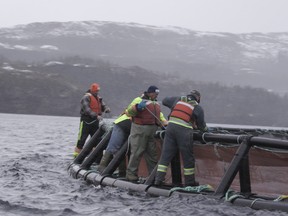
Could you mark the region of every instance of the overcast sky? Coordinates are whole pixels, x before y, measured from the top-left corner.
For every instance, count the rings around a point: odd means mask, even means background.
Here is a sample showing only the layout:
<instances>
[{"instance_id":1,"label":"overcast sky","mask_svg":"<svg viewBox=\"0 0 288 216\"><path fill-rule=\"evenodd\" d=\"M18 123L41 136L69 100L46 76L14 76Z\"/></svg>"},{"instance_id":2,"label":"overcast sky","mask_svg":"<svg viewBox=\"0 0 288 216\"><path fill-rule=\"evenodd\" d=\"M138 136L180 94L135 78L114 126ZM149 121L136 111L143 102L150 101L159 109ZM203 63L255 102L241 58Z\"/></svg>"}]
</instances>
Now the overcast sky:
<instances>
[{"instance_id":1,"label":"overcast sky","mask_svg":"<svg viewBox=\"0 0 288 216\"><path fill-rule=\"evenodd\" d=\"M85 21L89 20L104 21L131 22L160 26L177 26L199 31L226 32L237 33L260 32L288 32L288 0L0 0L0 27L10 27L20 24L26 24L34 22L62 21Z\"/></svg>"}]
</instances>

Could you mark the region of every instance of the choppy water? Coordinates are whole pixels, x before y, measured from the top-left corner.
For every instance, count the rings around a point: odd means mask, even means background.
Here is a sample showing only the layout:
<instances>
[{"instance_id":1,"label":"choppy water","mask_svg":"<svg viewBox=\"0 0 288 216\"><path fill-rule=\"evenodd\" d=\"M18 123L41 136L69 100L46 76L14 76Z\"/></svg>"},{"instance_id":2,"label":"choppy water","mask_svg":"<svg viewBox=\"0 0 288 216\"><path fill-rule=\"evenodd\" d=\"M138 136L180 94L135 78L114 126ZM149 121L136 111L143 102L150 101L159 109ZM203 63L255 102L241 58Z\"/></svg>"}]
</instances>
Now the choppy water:
<instances>
[{"instance_id":1,"label":"choppy water","mask_svg":"<svg viewBox=\"0 0 288 216\"><path fill-rule=\"evenodd\" d=\"M102 188L96 188L79 179L73 179L67 172L67 167L72 160L72 153L77 137L79 118L67 117L3 114L0 114L0 147L1 151L0 162L0 216L24 216L43 215L52 216L95 215L112 216L123 215L127 216L134 215L168 215L201 215L205 216L224 215L230 216L237 215L255 215L259 216L288 215L282 212L271 212L264 210L255 211L247 207L239 207L200 195L193 196L188 198L175 195L169 198L163 197L149 197L142 194L132 193L121 189L108 187Z\"/></svg>"}]
</instances>

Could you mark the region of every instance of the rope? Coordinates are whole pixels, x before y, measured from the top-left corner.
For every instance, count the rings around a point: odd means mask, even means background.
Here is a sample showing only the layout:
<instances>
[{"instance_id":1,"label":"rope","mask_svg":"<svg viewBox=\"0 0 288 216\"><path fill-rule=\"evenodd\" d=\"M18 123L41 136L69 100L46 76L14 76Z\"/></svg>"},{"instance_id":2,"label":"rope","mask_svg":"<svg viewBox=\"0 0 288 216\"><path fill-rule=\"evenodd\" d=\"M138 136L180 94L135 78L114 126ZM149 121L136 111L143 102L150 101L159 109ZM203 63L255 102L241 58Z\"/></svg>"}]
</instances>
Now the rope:
<instances>
[{"instance_id":1,"label":"rope","mask_svg":"<svg viewBox=\"0 0 288 216\"><path fill-rule=\"evenodd\" d=\"M240 144L244 141L240 142L241 137L245 137L243 138L247 137L244 135L241 135L237 136L237 144Z\"/></svg>"},{"instance_id":2,"label":"rope","mask_svg":"<svg viewBox=\"0 0 288 216\"><path fill-rule=\"evenodd\" d=\"M207 142L204 137L206 132L205 131L202 135L202 139L206 144Z\"/></svg>"},{"instance_id":3,"label":"rope","mask_svg":"<svg viewBox=\"0 0 288 216\"><path fill-rule=\"evenodd\" d=\"M225 201L231 202L232 203L235 199L240 198L245 198L243 195L239 194L238 194L235 192L231 190L228 190L225 195ZM233 195L230 195L231 194Z\"/></svg>"},{"instance_id":4,"label":"rope","mask_svg":"<svg viewBox=\"0 0 288 216\"><path fill-rule=\"evenodd\" d=\"M221 159L223 166L223 170L225 174L226 171L226 167L225 163L226 165L224 158L221 157L219 152L217 148L218 146L222 146L218 143L215 143L213 146L214 152L216 156L217 156L220 161Z\"/></svg>"},{"instance_id":5,"label":"rope","mask_svg":"<svg viewBox=\"0 0 288 216\"><path fill-rule=\"evenodd\" d=\"M163 128L166 128L166 126L164 126L161 120L151 111L146 107L144 108L159 122Z\"/></svg>"},{"instance_id":6,"label":"rope","mask_svg":"<svg viewBox=\"0 0 288 216\"><path fill-rule=\"evenodd\" d=\"M175 187L171 189L170 188L169 195L170 197L170 194L176 191L192 192L197 193L208 191L212 191L214 190L212 186L208 184L204 185L195 186L179 187Z\"/></svg>"},{"instance_id":7,"label":"rope","mask_svg":"<svg viewBox=\"0 0 288 216\"><path fill-rule=\"evenodd\" d=\"M267 151L273 153L288 153L288 151L286 150L284 150L270 149L257 146L252 146L256 149L259 149L265 151Z\"/></svg>"},{"instance_id":8,"label":"rope","mask_svg":"<svg viewBox=\"0 0 288 216\"><path fill-rule=\"evenodd\" d=\"M276 202L282 201L288 199L288 195L280 195L279 197L273 200L274 201L278 201Z\"/></svg>"},{"instance_id":9,"label":"rope","mask_svg":"<svg viewBox=\"0 0 288 216\"><path fill-rule=\"evenodd\" d=\"M213 145L214 152L215 154L218 158L219 159L221 159L221 157L217 149L217 148L219 144L220 143L217 143ZM224 161L223 158L222 161Z\"/></svg>"},{"instance_id":10,"label":"rope","mask_svg":"<svg viewBox=\"0 0 288 216\"><path fill-rule=\"evenodd\" d=\"M127 141L128 143L127 149L125 155L128 155L129 151L130 147L131 148L130 144L131 146L130 141L131 133L128 137Z\"/></svg>"},{"instance_id":11,"label":"rope","mask_svg":"<svg viewBox=\"0 0 288 216\"><path fill-rule=\"evenodd\" d=\"M250 207L251 208L253 208L253 205L257 202L255 201L264 200L260 198L256 198L258 199L254 199L251 204Z\"/></svg>"},{"instance_id":12,"label":"rope","mask_svg":"<svg viewBox=\"0 0 288 216\"><path fill-rule=\"evenodd\" d=\"M85 122L85 123L89 125L94 123L99 120L94 120L90 122L83 121Z\"/></svg>"}]
</instances>

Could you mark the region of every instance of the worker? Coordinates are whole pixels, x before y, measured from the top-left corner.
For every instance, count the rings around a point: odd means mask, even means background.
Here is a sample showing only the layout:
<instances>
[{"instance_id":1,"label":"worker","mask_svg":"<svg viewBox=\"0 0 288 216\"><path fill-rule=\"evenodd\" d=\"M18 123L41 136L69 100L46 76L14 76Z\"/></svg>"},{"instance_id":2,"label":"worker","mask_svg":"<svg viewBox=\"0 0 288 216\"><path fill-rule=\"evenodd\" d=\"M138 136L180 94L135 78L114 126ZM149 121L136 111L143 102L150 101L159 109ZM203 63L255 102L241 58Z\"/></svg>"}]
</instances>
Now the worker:
<instances>
[{"instance_id":1,"label":"worker","mask_svg":"<svg viewBox=\"0 0 288 216\"><path fill-rule=\"evenodd\" d=\"M201 97L200 92L196 90L192 90L187 96L177 97L172 97L164 98L162 103L172 109L169 115L168 125L166 129L161 155L157 168L157 171L154 184L158 186L162 185L165 181L165 178L168 167L172 160L179 151L182 157L184 170L183 169L184 176L185 186L198 186L199 184L195 179L195 160L193 150L193 129L197 130L206 131L208 130L206 123L204 119L204 113L203 108L199 105Z\"/></svg>"},{"instance_id":2,"label":"worker","mask_svg":"<svg viewBox=\"0 0 288 216\"><path fill-rule=\"evenodd\" d=\"M101 173L103 172L115 155L120 149L128 138L130 134L131 126L131 117L129 117L124 113L123 113L112 123L114 124L109 142L98 167L98 171ZM118 170L118 176L121 177L125 177L126 175L126 160L125 158L122 162L121 160Z\"/></svg>"},{"instance_id":3,"label":"worker","mask_svg":"<svg viewBox=\"0 0 288 216\"><path fill-rule=\"evenodd\" d=\"M149 174L153 171L154 167L157 165L158 157L156 145L154 138L154 135L159 126L166 126L167 122L161 110L160 104L157 101L157 97L159 93L158 87L152 85L140 96L134 99L128 107L126 111L127 116L132 117L132 121L130 137L129 139L130 143L130 156L126 172L126 179L130 181L138 181L138 168L143 154L146 162Z\"/></svg>"},{"instance_id":4,"label":"worker","mask_svg":"<svg viewBox=\"0 0 288 216\"><path fill-rule=\"evenodd\" d=\"M89 135L92 137L98 129L99 127L99 123L102 119L102 112L109 113L110 113L110 109L103 101L103 100L98 94L100 90L100 85L97 83L92 83L90 86L89 90L85 93L80 102L81 103L81 107L80 114L81 114L79 130L77 143L75 148L74 151L74 157L77 157L78 155L81 151ZM97 145L100 140L100 137L97 143Z\"/></svg>"}]
</instances>

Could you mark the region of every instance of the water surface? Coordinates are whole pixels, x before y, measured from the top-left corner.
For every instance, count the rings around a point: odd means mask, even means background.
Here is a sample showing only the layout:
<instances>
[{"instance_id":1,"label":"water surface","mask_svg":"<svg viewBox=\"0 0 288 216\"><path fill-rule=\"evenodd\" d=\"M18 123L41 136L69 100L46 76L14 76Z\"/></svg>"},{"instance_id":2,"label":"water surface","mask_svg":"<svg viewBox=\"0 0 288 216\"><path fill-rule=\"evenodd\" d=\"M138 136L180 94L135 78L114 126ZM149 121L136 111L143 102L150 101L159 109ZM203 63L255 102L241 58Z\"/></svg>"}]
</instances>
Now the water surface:
<instances>
[{"instance_id":1,"label":"water surface","mask_svg":"<svg viewBox=\"0 0 288 216\"><path fill-rule=\"evenodd\" d=\"M87 215L115 216L119 215L128 216L137 215L160 216L194 215L213 216L217 215L238 216L246 215L265 216L288 215L287 213L279 212L272 212L265 210L253 210L247 207L241 207L235 206L201 195L197 195L189 197L183 197L179 195L174 195L171 197L151 197L144 194L140 194L116 188L106 187L96 187L89 185L84 181L70 177L67 171L67 167L72 161L72 154L77 137L79 122L79 118L71 117L39 116L33 115L0 114L0 146L1 150L0 165L0 216L31 216L35 215L52 216L70 216L77 215L82 216Z\"/></svg>"}]
</instances>

